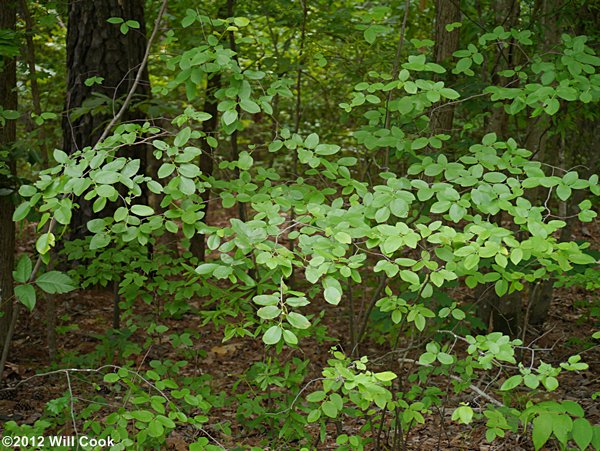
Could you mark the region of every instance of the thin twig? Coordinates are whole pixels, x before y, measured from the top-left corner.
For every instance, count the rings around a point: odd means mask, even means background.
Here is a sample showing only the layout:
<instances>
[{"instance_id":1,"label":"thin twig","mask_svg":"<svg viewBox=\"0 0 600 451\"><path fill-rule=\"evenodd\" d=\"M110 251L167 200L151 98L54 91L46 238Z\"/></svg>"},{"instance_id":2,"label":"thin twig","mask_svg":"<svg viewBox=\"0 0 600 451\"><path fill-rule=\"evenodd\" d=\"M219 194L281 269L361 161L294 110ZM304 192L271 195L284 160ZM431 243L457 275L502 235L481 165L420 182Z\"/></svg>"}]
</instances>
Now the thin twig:
<instances>
[{"instance_id":1,"label":"thin twig","mask_svg":"<svg viewBox=\"0 0 600 451\"><path fill-rule=\"evenodd\" d=\"M476 386L471 384L469 385L469 389L476 393L498 407L507 407L503 403L496 399L492 397ZM407 358L402 358L398 360L404 363L408 363L415 364L420 366L431 367L431 365L422 363L416 360ZM458 376L449 374L449 377L459 382L464 382L464 380Z\"/></svg>"},{"instance_id":2,"label":"thin twig","mask_svg":"<svg viewBox=\"0 0 600 451\"><path fill-rule=\"evenodd\" d=\"M404 43L408 14L409 12L410 0L406 0L404 7L404 14L399 39L397 46L396 51L392 73L392 80L395 81L398 77L400 65L400 57ZM389 107L391 100L393 90L389 90L386 99L386 112L384 128L389 130L391 125L391 113ZM384 164L385 169L387 170L389 166L390 149L389 144L386 149Z\"/></svg>"},{"instance_id":3,"label":"thin twig","mask_svg":"<svg viewBox=\"0 0 600 451\"><path fill-rule=\"evenodd\" d=\"M70 376L68 371L66 371L65 374L67 382L67 384L70 396L70 412L73 425L73 430L76 437L78 437L78 433L75 414L74 407L74 400L72 387L70 379Z\"/></svg>"},{"instance_id":4,"label":"thin twig","mask_svg":"<svg viewBox=\"0 0 600 451\"><path fill-rule=\"evenodd\" d=\"M153 30L148 40L145 53L141 64L140 65L133 84L123 104L120 109L107 126L98 140L98 143L103 141L108 135L116 123L120 120L127 109L140 82L143 75L144 70L147 65L151 49L152 44L158 32L161 21L167 7L168 0L163 0L162 4L155 22Z\"/></svg>"}]
</instances>

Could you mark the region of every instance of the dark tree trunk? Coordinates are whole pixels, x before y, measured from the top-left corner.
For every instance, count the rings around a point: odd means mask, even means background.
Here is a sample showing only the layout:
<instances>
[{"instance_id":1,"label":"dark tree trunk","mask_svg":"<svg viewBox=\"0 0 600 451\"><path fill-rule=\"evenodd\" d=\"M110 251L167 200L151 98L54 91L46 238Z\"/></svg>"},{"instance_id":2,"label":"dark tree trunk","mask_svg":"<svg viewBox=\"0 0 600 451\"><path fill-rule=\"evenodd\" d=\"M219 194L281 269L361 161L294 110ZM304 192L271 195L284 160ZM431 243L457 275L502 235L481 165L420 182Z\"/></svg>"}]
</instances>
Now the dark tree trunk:
<instances>
[{"instance_id":1,"label":"dark tree trunk","mask_svg":"<svg viewBox=\"0 0 600 451\"><path fill-rule=\"evenodd\" d=\"M485 323L490 331L495 330L516 337L520 334L522 325L523 309L522 295L517 292L500 297L495 292L493 287L486 286L479 294L477 314L479 318ZM499 75L498 72L511 67L517 63L517 57L512 45L504 47L498 47L488 78L492 80L492 85L507 85L510 80ZM506 29L512 28L518 21L520 11L519 2L515 0L499 0L493 3L497 25L501 25ZM500 139L507 139L508 116L503 108L494 108L491 114L487 119L486 130L497 134ZM502 212L492 220L499 226L502 222Z\"/></svg>"},{"instance_id":2,"label":"dark tree trunk","mask_svg":"<svg viewBox=\"0 0 600 451\"><path fill-rule=\"evenodd\" d=\"M5 339L11 320L13 309L13 284L12 273L14 265L15 239L15 225L12 219L14 208L14 183L15 163L11 156L12 147L16 139L16 124L15 120L8 120L4 126L0 126L0 156L6 155L4 162L0 161L0 311L2 315L0 319L0 349L3 349ZM17 110L16 71L16 59L9 59L0 57L0 104L4 110ZM0 29L16 30L16 0L0 0Z\"/></svg>"},{"instance_id":3,"label":"dark tree trunk","mask_svg":"<svg viewBox=\"0 0 600 451\"><path fill-rule=\"evenodd\" d=\"M488 332L497 331L510 336L517 338L521 332L522 304L521 299L523 294L516 292L499 297L494 290L494 286L487 286L481 286L476 289L477 307L477 314L480 320L484 323L484 327Z\"/></svg>"},{"instance_id":4,"label":"dark tree trunk","mask_svg":"<svg viewBox=\"0 0 600 451\"><path fill-rule=\"evenodd\" d=\"M561 167L570 166L570 162L566 161L564 153L564 145L560 143L558 136L551 136L556 119L542 115L531 129L526 140L527 148L535 153L537 158L553 166ZM539 26L542 31L543 42L542 47L543 51L548 52L560 42L561 23L560 15L561 4L559 0L541 0L536 3L536 13L539 18ZM530 286L529 293L526 319L528 323L538 325L542 324L546 321L554 294L553 285L555 279L546 279ZM570 230L570 223L561 232L561 240L569 240ZM559 215L566 216L567 202L559 202ZM545 191L537 191L538 202L542 202L547 195Z\"/></svg>"},{"instance_id":5,"label":"dark tree trunk","mask_svg":"<svg viewBox=\"0 0 600 451\"><path fill-rule=\"evenodd\" d=\"M66 113L63 117L63 144L65 152L70 153L87 146L94 146L107 124L113 116L112 101L121 101L131 88L144 55L146 44L143 0L96 0L92 1L70 0L68 7L69 16L67 38L67 80ZM90 204L80 199L81 208L73 216L71 237L82 237L85 233L85 225L92 216ZM93 114L89 113L73 117L73 113L93 100L98 99L98 95L110 99L102 113ZM120 30L120 25L106 22L110 17L120 17L126 21L133 20L139 23L140 29L130 28L125 36ZM142 169L147 167L146 149L142 146L136 146L123 151L130 157L140 159ZM136 91L136 100L147 98L149 94L149 83L146 69L141 82ZM144 114L135 108L135 101L122 120L127 121L144 118ZM92 77L100 77L104 79L100 85L85 86L85 81Z\"/></svg>"},{"instance_id":6,"label":"dark tree trunk","mask_svg":"<svg viewBox=\"0 0 600 451\"><path fill-rule=\"evenodd\" d=\"M210 76L210 73L207 77L203 111L212 115L211 119L203 123L203 132L208 136L215 135L218 130L219 121L218 120L218 101L215 94L222 86L221 76L218 72ZM199 167L204 177L209 177L213 175L214 165L214 159L213 150L204 138L202 141L202 154L199 159ZM196 233L190 240L190 250L193 256L203 262L206 257L206 244L204 234L200 234ZM220 18L225 18L233 15L233 2L229 0L220 4L217 15ZM211 194L210 189L206 189L202 194L202 198L204 205L204 221L207 222L209 211ZM230 37L230 46L231 44L231 34Z\"/></svg>"},{"instance_id":7,"label":"dark tree trunk","mask_svg":"<svg viewBox=\"0 0 600 451\"><path fill-rule=\"evenodd\" d=\"M458 50L459 40L459 28L449 31L446 30L446 25L461 21L461 14L459 4L448 0L436 0L435 37L435 41L434 54L436 63L441 64L448 61L454 52ZM446 106L435 111L431 117L431 128L434 133L448 133L452 128L454 110L454 106Z\"/></svg>"},{"instance_id":8,"label":"dark tree trunk","mask_svg":"<svg viewBox=\"0 0 600 451\"><path fill-rule=\"evenodd\" d=\"M217 73L207 80L207 84L205 101L203 111L212 115L211 119L203 123L203 130L207 136L213 135L216 131L218 126L218 102L215 96L215 92L221 88L221 76ZM207 144L206 140L203 140L202 151L199 162L199 166L202 173L205 177L210 177L213 172L213 161L212 148ZM195 257L204 262L206 255L206 245L204 235L196 233L190 240L190 250ZM204 203L204 220L206 223L208 217L210 202L210 189L207 188L202 195L202 199Z\"/></svg>"}]
</instances>

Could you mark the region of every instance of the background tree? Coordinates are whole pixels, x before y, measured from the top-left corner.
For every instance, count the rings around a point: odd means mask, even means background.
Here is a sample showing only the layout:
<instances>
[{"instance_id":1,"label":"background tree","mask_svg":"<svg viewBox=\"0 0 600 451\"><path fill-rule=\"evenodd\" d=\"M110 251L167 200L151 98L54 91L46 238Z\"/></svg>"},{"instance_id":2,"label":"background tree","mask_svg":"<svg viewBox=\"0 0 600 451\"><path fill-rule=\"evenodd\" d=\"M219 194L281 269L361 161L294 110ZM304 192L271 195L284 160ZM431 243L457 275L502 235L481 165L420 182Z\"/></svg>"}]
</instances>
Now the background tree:
<instances>
[{"instance_id":1,"label":"background tree","mask_svg":"<svg viewBox=\"0 0 600 451\"><path fill-rule=\"evenodd\" d=\"M75 0L68 3L68 27L66 48L67 58L67 86L65 110L62 123L63 135L63 148L68 154L96 143L108 121L112 118L126 94L131 88L146 48L146 30L143 0L135 0L124 2L118 0L80 1ZM149 97L150 89L147 70L145 70L140 85L136 91L136 101L123 117L124 121L140 120L145 117L140 102ZM85 235L85 224L92 217L91 204L82 200L80 209L73 214L72 237ZM145 169L147 164L146 146L127 147L125 153L141 160L141 167Z\"/></svg>"},{"instance_id":2,"label":"background tree","mask_svg":"<svg viewBox=\"0 0 600 451\"><path fill-rule=\"evenodd\" d=\"M0 108L3 112L0 122L0 311L2 315L0 319L0 349L2 349L11 319L13 308L13 282L12 273L14 264L15 244L15 224L12 219L14 208L16 183L15 178L15 162L12 150L16 140L16 112L17 108L16 63L15 51L18 47L15 34L16 30L16 13L17 9L16 0L0 0L0 39L3 40L0 55Z\"/></svg>"}]
</instances>

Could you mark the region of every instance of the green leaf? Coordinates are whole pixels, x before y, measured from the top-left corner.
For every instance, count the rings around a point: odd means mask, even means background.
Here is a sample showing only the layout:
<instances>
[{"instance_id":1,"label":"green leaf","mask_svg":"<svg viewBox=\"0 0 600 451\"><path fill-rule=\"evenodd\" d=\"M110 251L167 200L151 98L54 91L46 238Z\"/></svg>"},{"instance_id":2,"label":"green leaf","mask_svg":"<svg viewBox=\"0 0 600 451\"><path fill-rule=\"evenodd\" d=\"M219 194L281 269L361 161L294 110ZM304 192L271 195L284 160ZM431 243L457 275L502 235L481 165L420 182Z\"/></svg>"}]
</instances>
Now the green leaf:
<instances>
[{"instance_id":1,"label":"green leaf","mask_svg":"<svg viewBox=\"0 0 600 451\"><path fill-rule=\"evenodd\" d=\"M240 102L240 107L245 111L252 114L255 114L260 112L260 106L256 103L253 101L249 99L242 99Z\"/></svg>"},{"instance_id":2,"label":"green leaf","mask_svg":"<svg viewBox=\"0 0 600 451\"><path fill-rule=\"evenodd\" d=\"M337 416L338 411L335 405L330 401L325 401L321 406L321 408L324 414L331 418L336 418Z\"/></svg>"},{"instance_id":3,"label":"green leaf","mask_svg":"<svg viewBox=\"0 0 600 451\"><path fill-rule=\"evenodd\" d=\"M339 281L331 277L326 277L322 282L324 289L324 297L327 302L331 304L336 305L341 301L342 291Z\"/></svg>"},{"instance_id":4,"label":"green leaf","mask_svg":"<svg viewBox=\"0 0 600 451\"><path fill-rule=\"evenodd\" d=\"M390 255L403 246L404 242L400 236L394 235L388 237L381 246L381 250L386 254Z\"/></svg>"},{"instance_id":5,"label":"green leaf","mask_svg":"<svg viewBox=\"0 0 600 451\"><path fill-rule=\"evenodd\" d=\"M469 424L472 420L474 414L473 409L467 405L463 405L454 410L451 419L460 423L465 424Z\"/></svg>"},{"instance_id":6,"label":"green leaf","mask_svg":"<svg viewBox=\"0 0 600 451\"><path fill-rule=\"evenodd\" d=\"M490 146L492 145L497 141L497 137L496 133L489 133L485 135L482 140L482 144L486 146Z\"/></svg>"},{"instance_id":7,"label":"green leaf","mask_svg":"<svg viewBox=\"0 0 600 451\"><path fill-rule=\"evenodd\" d=\"M268 345L275 345L281 340L282 336L282 329L279 325L274 325L267 330L263 336L263 342Z\"/></svg>"},{"instance_id":8,"label":"green leaf","mask_svg":"<svg viewBox=\"0 0 600 451\"><path fill-rule=\"evenodd\" d=\"M419 363L423 365L429 365L435 361L436 359L436 354L430 352L426 352L421 355L419 359Z\"/></svg>"},{"instance_id":9,"label":"green leaf","mask_svg":"<svg viewBox=\"0 0 600 451\"><path fill-rule=\"evenodd\" d=\"M588 420L581 418L576 418L573 423L572 433L573 439L577 445L581 450L586 450L591 442L593 437L593 429L591 425Z\"/></svg>"},{"instance_id":10,"label":"green leaf","mask_svg":"<svg viewBox=\"0 0 600 451\"><path fill-rule=\"evenodd\" d=\"M170 163L165 163L163 164L162 164L157 173L157 174L159 178L163 178L167 177L172 174L175 169L175 165Z\"/></svg>"},{"instance_id":11,"label":"green leaf","mask_svg":"<svg viewBox=\"0 0 600 451\"><path fill-rule=\"evenodd\" d=\"M230 125L236 121L238 116L238 112L234 109L230 109L230 110L225 111L222 116L223 121L226 125Z\"/></svg>"},{"instance_id":12,"label":"green leaf","mask_svg":"<svg viewBox=\"0 0 600 451\"><path fill-rule=\"evenodd\" d=\"M238 166L243 170L249 170L253 164L254 160L251 155L247 152L243 150L240 154L238 161Z\"/></svg>"},{"instance_id":13,"label":"green leaf","mask_svg":"<svg viewBox=\"0 0 600 451\"><path fill-rule=\"evenodd\" d=\"M277 317L281 314L281 309L273 305L269 305L261 308L257 311L257 315L261 318L268 320L273 319Z\"/></svg>"},{"instance_id":14,"label":"green leaf","mask_svg":"<svg viewBox=\"0 0 600 451\"><path fill-rule=\"evenodd\" d=\"M116 196L117 192L113 186L109 185L98 185L95 189L97 193L100 197L107 198L111 198L115 196Z\"/></svg>"},{"instance_id":15,"label":"green leaf","mask_svg":"<svg viewBox=\"0 0 600 451\"><path fill-rule=\"evenodd\" d=\"M68 160L68 155L63 151L58 149L54 149L53 156L56 162L62 164L66 163Z\"/></svg>"},{"instance_id":16,"label":"green leaf","mask_svg":"<svg viewBox=\"0 0 600 451\"><path fill-rule=\"evenodd\" d=\"M542 382L545 388L549 391L554 391L559 385L558 381L555 377L551 376L547 376Z\"/></svg>"},{"instance_id":17,"label":"green leaf","mask_svg":"<svg viewBox=\"0 0 600 451\"><path fill-rule=\"evenodd\" d=\"M339 242L345 244L349 244L352 242L352 238L348 233L344 232L337 232L334 236L335 239Z\"/></svg>"},{"instance_id":18,"label":"green leaf","mask_svg":"<svg viewBox=\"0 0 600 451\"><path fill-rule=\"evenodd\" d=\"M29 185L22 185L19 189L19 194L24 197L31 197L37 193L37 189L33 186Z\"/></svg>"},{"instance_id":19,"label":"green leaf","mask_svg":"<svg viewBox=\"0 0 600 451\"><path fill-rule=\"evenodd\" d=\"M501 297L503 296L507 293L508 289L508 282L504 279L499 279L495 284L495 291L497 295Z\"/></svg>"},{"instance_id":20,"label":"green leaf","mask_svg":"<svg viewBox=\"0 0 600 451\"><path fill-rule=\"evenodd\" d=\"M145 205L141 205L137 204L131 207L131 212L136 215L139 216L149 216L153 214L154 214L154 212L153 208Z\"/></svg>"},{"instance_id":21,"label":"green leaf","mask_svg":"<svg viewBox=\"0 0 600 451\"><path fill-rule=\"evenodd\" d=\"M298 344L298 339L296 335L290 330L284 330L283 333L283 337L285 342L290 345L294 345Z\"/></svg>"},{"instance_id":22,"label":"green leaf","mask_svg":"<svg viewBox=\"0 0 600 451\"><path fill-rule=\"evenodd\" d=\"M190 137L192 134L192 129L189 127L185 127L184 129L179 131L179 132L173 141L173 144L178 147L181 147L185 145L189 141Z\"/></svg>"},{"instance_id":23,"label":"green leaf","mask_svg":"<svg viewBox=\"0 0 600 451\"><path fill-rule=\"evenodd\" d=\"M12 219L15 223L16 222L23 220L29 213L31 208L30 203L29 201L26 201L22 203L15 209Z\"/></svg>"},{"instance_id":24,"label":"green leaf","mask_svg":"<svg viewBox=\"0 0 600 451\"><path fill-rule=\"evenodd\" d=\"M420 137L422 138L418 138L411 143L411 149L414 150L418 150L423 148L428 145L429 141L429 139L425 137Z\"/></svg>"},{"instance_id":25,"label":"green leaf","mask_svg":"<svg viewBox=\"0 0 600 451\"><path fill-rule=\"evenodd\" d=\"M573 422L570 416L561 414L562 415L554 415L552 419L552 424L553 432L557 439L565 446L567 442L571 431L573 426Z\"/></svg>"},{"instance_id":26,"label":"green leaf","mask_svg":"<svg viewBox=\"0 0 600 451\"><path fill-rule=\"evenodd\" d=\"M134 419L147 423L154 419L154 414L149 411L145 410L137 410L129 412Z\"/></svg>"},{"instance_id":27,"label":"green leaf","mask_svg":"<svg viewBox=\"0 0 600 451\"><path fill-rule=\"evenodd\" d=\"M506 380L501 387L500 390L505 391L511 390L521 384L524 378L520 375L515 375Z\"/></svg>"},{"instance_id":28,"label":"green leaf","mask_svg":"<svg viewBox=\"0 0 600 451\"><path fill-rule=\"evenodd\" d=\"M309 402L320 402L324 400L327 394L323 391L315 391L306 396L306 400Z\"/></svg>"},{"instance_id":29,"label":"green leaf","mask_svg":"<svg viewBox=\"0 0 600 451\"><path fill-rule=\"evenodd\" d=\"M204 263L195 268L195 272L201 275L210 274L212 274L213 271L219 267L220 267L220 265L213 263Z\"/></svg>"},{"instance_id":30,"label":"green leaf","mask_svg":"<svg viewBox=\"0 0 600 451\"><path fill-rule=\"evenodd\" d=\"M244 17L237 17L235 18L234 19L234 24L239 27L244 27L250 24L250 20L248 18Z\"/></svg>"},{"instance_id":31,"label":"green leaf","mask_svg":"<svg viewBox=\"0 0 600 451\"><path fill-rule=\"evenodd\" d=\"M308 319L303 315L295 312L290 312L286 317L287 321L294 327L298 329L306 329L310 327L310 323Z\"/></svg>"},{"instance_id":32,"label":"green leaf","mask_svg":"<svg viewBox=\"0 0 600 451\"><path fill-rule=\"evenodd\" d=\"M16 286L14 290L16 298L31 312L35 306L36 302L36 295L35 290L33 286L29 284L25 285L20 285Z\"/></svg>"},{"instance_id":33,"label":"green leaf","mask_svg":"<svg viewBox=\"0 0 600 451\"><path fill-rule=\"evenodd\" d=\"M536 389L539 385L539 379L537 375L532 374L528 374L523 377L524 382L526 386L532 389Z\"/></svg>"},{"instance_id":34,"label":"green leaf","mask_svg":"<svg viewBox=\"0 0 600 451\"><path fill-rule=\"evenodd\" d=\"M385 382L393 380L397 378L396 374L390 371L385 371L387 372L374 373L374 377L379 380Z\"/></svg>"},{"instance_id":35,"label":"green leaf","mask_svg":"<svg viewBox=\"0 0 600 451\"><path fill-rule=\"evenodd\" d=\"M307 421L308 423L312 423L318 421L321 416L321 412L323 412L319 409L315 409L311 411L307 417Z\"/></svg>"},{"instance_id":36,"label":"green leaf","mask_svg":"<svg viewBox=\"0 0 600 451\"><path fill-rule=\"evenodd\" d=\"M338 288L332 286L328 287L324 290L324 297L327 302L331 304L336 305L341 301L341 297L342 293Z\"/></svg>"},{"instance_id":37,"label":"green leaf","mask_svg":"<svg viewBox=\"0 0 600 451\"><path fill-rule=\"evenodd\" d=\"M516 265L522 260L523 256L523 251L519 248L515 248L511 251L510 258L511 262Z\"/></svg>"},{"instance_id":38,"label":"green leaf","mask_svg":"<svg viewBox=\"0 0 600 451\"><path fill-rule=\"evenodd\" d=\"M160 422L156 420L152 420L148 425L149 426L145 429L151 437L161 437L164 433L164 427L161 422Z\"/></svg>"},{"instance_id":39,"label":"green leaf","mask_svg":"<svg viewBox=\"0 0 600 451\"><path fill-rule=\"evenodd\" d=\"M437 354L437 360L441 363L445 365L449 365L454 363L454 358L452 355L442 352L441 352Z\"/></svg>"},{"instance_id":40,"label":"green leaf","mask_svg":"<svg viewBox=\"0 0 600 451\"><path fill-rule=\"evenodd\" d=\"M311 133L313 134L308 135L304 142L304 147L309 148L307 149L312 149L316 148L319 143L319 136L315 133Z\"/></svg>"},{"instance_id":41,"label":"green leaf","mask_svg":"<svg viewBox=\"0 0 600 451\"><path fill-rule=\"evenodd\" d=\"M186 28L192 25L196 20L196 16L190 15L188 15L182 19L181 24L183 28Z\"/></svg>"},{"instance_id":42,"label":"green leaf","mask_svg":"<svg viewBox=\"0 0 600 451\"><path fill-rule=\"evenodd\" d=\"M92 250L99 249L105 247L110 243L111 239L111 238L108 234L104 233L100 233L93 236L90 242L90 249Z\"/></svg>"},{"instance_id":43,"label":"green leaf","mask_svg":"<svg viewBox=\"0 0 600 451\"><path fill-rule=\"evenodd\" d=\"M340 146L331 144L320 144L316 146L315 153L322 156L332 155L338 152L341 148ZM341 159L337 161L340 165L343 159Z\"/></svg>"},{"instance_id":44,"label":"green leaf","mask_svg":"<svg viewBox=\"0 0 600 451\"><path fill-rule=\"evenodd\" d=\"M418 274L408 270L402 270L401 269L400 274L401 279L407 282L412 285L418 285L420 284L420 280Z\"/></svg>"},{"instance_id":45,"label":"green leaf","mask_svg":"<svg viewBox=\"0 0 600 451\"><path fill-rule=\"evenodd\" d=\"M264 306L273 305L277 305L279 302L279 297L274 295L258 295L253 298L253 300L256 304ZM198 268L199 268L206 265L211 265L218 266L214 264L204 264L199 266L196 270L198 273Z\"/></svg>"},{"instance_id":46,"label":"green leaf","mask_svg":"<svg viewBox=\"0 0 600 451\"><path fill-rule=\"evenodd\" d=\"M43 274L34 281L36 285L45 292L50 294L65 293L72 291L77 287L69 276L59 271L50 271Z\"/></svg>"},{"instance_id":47,"label":"green leaf","mask_svg":"<svg viewBox=\"0 0 600 451\"><path fill-rule=\"evenodd\" d=\"M32 262L28 255L24 254L19 260L16 266L15 271L13 271L13 276L15 281L20 283L24 283L28 282L32 272L33 267Z\"/></svg>"},{"instance_id":48,"label":"green leaf","mask_svg":"<svg viewBox=\"0 0 600 451\"><path fill-rule=\"evenodd\" d=\"M552 420L553 414L543 414L536 417L533 421L533 425L532 438L535 449L538 450L547 442L550 437L552 433L553 424Z\"/></svg>"},{"instance_id":49,"label":"green leaf","mask_svg":"<svg viewBox=\"0 0 600 451\"><path fill-rule=\"evenodd\" d=\"M37 239L36 244L36 250L42 255L46 254L55 243L55 238L53 234L48 232L43 234Z\"/></svg>"},{"instance_id":50,"label":"green leaf","mask_svg":"<svg viewBox=\"0 0 600 451\"><path fill-rule=\"evenodd\" d=\"M120 378L118 374L114 373L109 373L105 375L103 379L104 381L110 383L114 383L120 380Z\"/></svg>"},{"instance_id":51,"label":"green leaf","mask_svg":"<svg viewBox=\"0 0 600 451\"><path fill-rule=\"evenodd\" d=\"M557 187L556 191L558 196L562 201L566 201L571 195L571 188L563 183L560 183Z\"/></svg>"}]
</instances>

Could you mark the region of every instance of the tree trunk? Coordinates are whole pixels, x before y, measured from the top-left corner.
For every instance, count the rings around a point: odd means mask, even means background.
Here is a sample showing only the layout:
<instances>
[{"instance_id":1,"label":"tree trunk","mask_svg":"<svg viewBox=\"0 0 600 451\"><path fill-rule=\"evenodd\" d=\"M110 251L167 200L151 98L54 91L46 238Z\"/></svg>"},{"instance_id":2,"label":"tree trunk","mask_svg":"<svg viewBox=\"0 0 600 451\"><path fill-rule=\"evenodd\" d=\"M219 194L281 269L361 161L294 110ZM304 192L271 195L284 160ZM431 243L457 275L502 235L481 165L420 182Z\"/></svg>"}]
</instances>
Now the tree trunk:
<instances>
[{"instance_id":1,"label":"tree trunk","mask_svg":"<svg viewBox=\"0 0 600 451\"><path fill-rule=\"evenodd\" d=\"M211 114L211 118L203 123L203 131L208 136L212 135L216 132L218 125L218 102L215 96L215 92L221 88L221 77L218 73L207 79L207 84L203 111L207 113ZM199 166L202 173L205 177L210 177L213 172L213 159L212 148L207 144L206 140L202 140L202 154L199 160ZM204 262L206 255L206 245L204 235L197 233L190 239L190 250L195 257ZM210 203L210 189L206 188L202 194L202 198L204 205L204 221L207 221Z\"/></svg>"},{"instance_id":2,"label":"tree trunk","mask_svg":"<svg viewBox=\"0 0 600 451\"><path fill-rule=\"evenodd\" d=\"M143 0L98 0L90 1L70 0L68 6L67 57L67 79L66 112L63 118L63 148L69 154L84 147L95 145L104 128L118 107L113 107L112 102L117 102L128 93L132 86L139 66L142 62L146 45ZM80 198L80 209L73 214L71 238L80 238L86 234L86 222L92 218L91 204ZM86 113L78 116L73 115L78 109L102 98L107 102L102 113ZM141 160L141 167L145 169L148 163L145 146L134 146L123 151L127 156ZM139 29L132 28L124 35L120 30L120 25L106 22L110 17L119 17L126 21L133 20L139 23ZM140 85L136 91L136 99L148 98L149 92L148 73L145 69ZM130 108L123 119L127 121L144 118L144 114L135 110L135 106ZM92 77L103 77L101 84L85 85L85 81Z\"/></svg>"},{"instance_id":3,"label":"tree trunk","mask_svg":"<svg viewBox=\"0 0 600 451\"><path fill-rule=\"evenodd\" d=\"M459 4L448 0L436 0L435 37L435 41L434 54L436 63L441 64L448 61L454 52L458 50L459 40L459 28L449 31L446 30L446 25L461 21L461 14ZM448 133L452 128L454 113L454 106L446 106L434 111L431 117L431 129L433 133Z\"/></svg>"},{"instance_id":4,"label":"tree trunk","mask_svg":"<svg viewBox=\"0 0 600 451\"><path fill-rule=\"evenodd\" d=\"M521 331L522 304L521 299L521 293L516 292L499 297L495 292L493 286L481 286L476 290L477 304L477 316L484 322L485 328L488 332L497 331L510 336L517 338Z\"/></svg>"},{"instance_id":5,"label":"tree trunk","mask_svg":"<svg viewBox=\"0 0 600 451\"><path fill-rule=\"evenodd\" d=\"M491 286L485 286L482 291L478 291L478 306L477 310L478 316L487 326L489 331L499 331L517 338L521 332L523 307L522 296L517 292L499 297ZM509 80L497 73L518 63L517 58L512 46L499 47L491 69L489 78L496 87L508 84ZM498 0L494 5L497 26L501 25L506 29L510 29L517 23L520 13L519 2L515 0ZM508 116L503 108L493 108L491 115L487 118L486 131L496 133L500 139L506 139L508 124ZM500 225L502 221L502 213L495 216L494 222Z\"/></svg>"},{"instance_id":6,"label":"tree trunk","mask_svg":"<svg viewBox=\"0 0 600 451\"><path fill-rule=\"evenodd\" d=\"M14 204L13 200L15 187L14 181L15 163L11 156L13 145L16 139L16 122L12 120L7 120L4 126L0 126L0 158L5 155L4 161L0 161L0 311L2 315L0 319L0 349L4 348L4 343L11 320L13 309L13 284L12 273L14 265L15 241L15 225L12 219ZM4 110L17 110L16 74L16 59L0 58L0 104ZM16 13L17 9L16 0L0 0L0 29L16 30Z\"/></svg>"},{"instance_id":7,"label":"tree trunk","mask_svg":"<svg viewBox=\"0 0 600 451\"><path fill-rule=\"evenodd\" d=\"M526 143L528 149L533 151L538 159L553 166L563 167L570 164L565 160L564 149L564 143L561 143L557 136L549 136L554 126L555 119L542 114L529 133ZM528 323L539 325L546 321L554 294L553 285L555 279L546 279L530 286L528 300L528 308L529 314L526 316ZM536 6L537 14L540 18L540 28L543 32L543 50L549 52L560 41L560 17L557 16L560 10L560 2L556 0L539 0ZM561 233L561 241L569 240L570 226L568 225ZM561 216L567 216L566 209L568 205L564 202L560 202L559 208ZM547 196L546 192L537 192L538 201L542 201Z\"/></svg>"}]
</instances>

